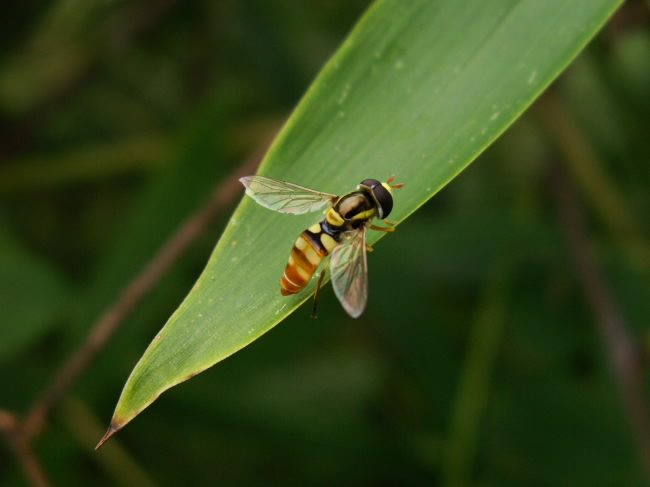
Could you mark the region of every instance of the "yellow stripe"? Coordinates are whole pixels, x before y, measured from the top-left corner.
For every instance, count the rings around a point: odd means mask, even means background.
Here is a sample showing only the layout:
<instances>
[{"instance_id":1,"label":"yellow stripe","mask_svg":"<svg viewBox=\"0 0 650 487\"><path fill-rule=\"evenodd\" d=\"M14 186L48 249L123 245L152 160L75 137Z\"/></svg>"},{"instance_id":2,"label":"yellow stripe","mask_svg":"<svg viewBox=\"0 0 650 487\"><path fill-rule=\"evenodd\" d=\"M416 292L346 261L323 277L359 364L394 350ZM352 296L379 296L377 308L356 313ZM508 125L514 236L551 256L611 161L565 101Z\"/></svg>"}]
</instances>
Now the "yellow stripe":
<instances>
[{"instance_id":1,"label":"yellow stripe","mask_svg":"<svg viewBox=\"0 0 650 487\"><path fill-rule=\"evenodd\" d=\"M321 257L316 253L314 249L310 246L310 247L306 249L303 253L307 259L312 265L316 266L320 263L321 259Z\"/></svg>"},{"instance_id":2,"label":"yellow stripe","mask_svg":"<svg viewBox=\"0 0 650 487\"><path fill-rule=\"evenodd\" d=\"M369 219L374 216L375 212L375 209L370 209L363 212L358 213L358 214L353 216L351 220L364 220Z\"/></svg>"},{"instance_id":3,"label":"yellow stripe","mask_svg":"<svg viewBox=\"0 0 650 487\"><path fill-rule=\"evenodd\" d=\"M303 251L308 247L308 242L300 235L297 240L296 239L295 245L298 250Z\"/></svg>"},{"instance_id":4,"label":"yellow stripe","mask_svg":"<svg viewBox=\"0 0 650 487\"><path fill-rule=\"evenodd\" d=\"M304 253L294 248L290 255L290 264L292 259L294 261L295 265L299 266L303 268L309 272L313 272L315 270L316 266L309 261L307 259Z\"/></svg>"},{"instance_id":5,"label":"yellow stripe","mask_svg":"<svg viewBox=\"0 0 650 487\"><path fill-rule=\"evenodd\" d=\"M304 281L308 281L310 279L311 275L304 269L300 266L295 266L293 267L297 273Z\"/></svg>"},{"instance_id":6,"label":"yellow stripe","mask_svg":"<svg viewBox=\"0 0 650 487\"><path fill-rule=\"evenodd\" d=\"M329 224L336 226L341 226L345 223L343 219L340 215L334 208L330 208L327 212L326 215L326 219Z\"/></svg>"},{"instance_id":7,"label":"yellow stripe","mask_svg":"<svg viewBox=\"0 0 650 487\"><path fill-rule=\"evenodd\" d=\"M321 242L327 251L331 253L332 251L338 244L331 236L325 233L324 233L320 236Z\"/></svg>"}]
</instances>

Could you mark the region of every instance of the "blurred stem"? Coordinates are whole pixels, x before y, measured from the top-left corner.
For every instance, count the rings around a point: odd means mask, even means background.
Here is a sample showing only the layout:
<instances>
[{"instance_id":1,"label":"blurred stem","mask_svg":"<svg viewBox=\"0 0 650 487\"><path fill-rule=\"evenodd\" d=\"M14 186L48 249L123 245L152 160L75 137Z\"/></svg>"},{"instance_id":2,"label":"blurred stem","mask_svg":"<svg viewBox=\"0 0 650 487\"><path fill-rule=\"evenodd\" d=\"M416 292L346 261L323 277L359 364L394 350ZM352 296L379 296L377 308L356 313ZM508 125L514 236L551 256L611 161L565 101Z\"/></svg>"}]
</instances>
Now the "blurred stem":
<instances>
[{"instance_id":1,"label":"blurred stem","mask_svg":"<svg viewBox=\"0 0 650 487\"><path fill-rule=\"evenodd\" d=\"M14 415L6 411L0 410L0 429L17 458L19 463L33 487L51 487L52 485L47 478L38 460L34 454L29 443L22 433L22 426Z\"/></svg>"},{"instance_id":2,"label":"blurred stem","mask_svg":"<svg viewBox=\"0 0 650 487\"><path fill-rule=\"evenodd\" d=\"M92 459L98 462L114 480L117 485L128 487L156 487L154 480L147 474L118 442L114 442L103 449L100 454L95 454L93 449L97 439L105 432L102 424L87 406L77 398L70 398L62 401L61 418L65 425L91 455Z\"/></svg>"},{"instance_id":3,"label":"blurred stem","mask_svg":"<svg viewBox=\"0 0 650 487\"><path fill-rule=\"evenodd\" d=\"M641 232L639 224L627 207L624 198L604 169L605 165L592 149L585 135L566 109L560 98L551 91L547 91L534 106L546 132L554 142L568 168L580 187L590 205L604 222L613 237L625 250L635 267L642 269L646 272L650 271L650 247Z\"/></svg>"},{"instance_id":4,"label":"blurred stem","mask_svg":"<svg viewBox=\"0 0 650 487\"><path fill-rule=\"evenodd\" d=\"M640 458L650 480L650 424L648 403L645 394L644 380L641 365L640 351L631 338L618 304L610 289L604 273L599 264L593 242L589 235L586 219L573 184L562 167L558 165L553 182L553 187L561 225L566 237L570 253L576 268L578 280L586 301L593 314L605 348L611 363L615 380L619 388L623 403L625 415L637 440Z\"/></svg>"},{"instance_id":5,"label":"blurred stem","mask_svg":"<svg viewBox=\"0 0 650 487\"><path fill-rule=\"evenodd\" d=\"M165 140L159 136L146 136L111 144L87 147L71 152L45 158L33 158L18 160L0 166L0 193L13 193L28 190L33 190L96 179L120 173L148 168L161 163L167 151Z\"/></svg>"},{"instance_id":6,"label":"blurred stem","mask_svg":"<svg viewBox=\"0 0 650 487\"><path fill-rule=\"evenodd\" d=\"M560 220L576 269L579 282L586 301L593 313L614 373L622 398L625 414L636 438L642 463L650 479L650 424L639 350L629 335L625 321L603 271L600 267L594 245L589 233L584 212L579 202L578 193L565 167L576 181L589 204L605 223L613 237L626 251L635 266L647 272L650 268L650 247L640 232L638 223L626 207L623 197L603 170L604 164L599 160L579 126L572 119L559 98L548 90L536 105L536 109L547 132L554 141L559 152L563 157L562 166L556 167L552 183Z\"/></svg>"},{"instance_id":7,"label":"blurred stem","mask_svg":"<svg viewBox=\"0 0 650 487\"><path fill-rule=\"evenodd\" d=\"M450 432L448 437L445 461L443 465L443 487L456 487L469 486L473 461L476 453L479 435L481 419L487 403L490 385L497 358L504 326L507 303L513 277L512 264L499 264L488 279L484 289L481 301L471 333L463 371L459 380L460 388L452 413Z\"/></svg>"}]
</instances>

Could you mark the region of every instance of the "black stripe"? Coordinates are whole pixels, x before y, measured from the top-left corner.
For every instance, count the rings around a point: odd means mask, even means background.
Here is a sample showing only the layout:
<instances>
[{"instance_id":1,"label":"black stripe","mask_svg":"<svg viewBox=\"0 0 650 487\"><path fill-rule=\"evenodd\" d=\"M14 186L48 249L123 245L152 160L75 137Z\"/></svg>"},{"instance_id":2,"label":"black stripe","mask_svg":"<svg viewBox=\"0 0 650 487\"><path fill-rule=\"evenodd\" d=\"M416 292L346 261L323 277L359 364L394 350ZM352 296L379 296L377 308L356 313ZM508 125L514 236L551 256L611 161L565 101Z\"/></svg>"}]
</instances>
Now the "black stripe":
<instances>
[{"instance_id":1,"label":"black stripe","mask_svg":"<svg viewBox=\"0 0 650 487\"><path fill-rule=\"evenodd\" d=\"M326 248L325 248L320 239L321 232L317 233L314 233L308 230L305 230L302 235L307 241L312 243L314 248L318 249L325 255L329 254ZM321 222L321 228L323 228L323 224Z\"/></svg>"},{"instance_id":2,"label":"black stripe","mask_svg":"<svg viewBox=\"0 0 650 487\"><path fill-rule=\"evenodd\" d=\"M322 231L332 237L336 242L340 242L342 237L342 233L345 227L336 227L331 225L327 220L322 220L321 225Z\"/></svg>"}]
</instances>

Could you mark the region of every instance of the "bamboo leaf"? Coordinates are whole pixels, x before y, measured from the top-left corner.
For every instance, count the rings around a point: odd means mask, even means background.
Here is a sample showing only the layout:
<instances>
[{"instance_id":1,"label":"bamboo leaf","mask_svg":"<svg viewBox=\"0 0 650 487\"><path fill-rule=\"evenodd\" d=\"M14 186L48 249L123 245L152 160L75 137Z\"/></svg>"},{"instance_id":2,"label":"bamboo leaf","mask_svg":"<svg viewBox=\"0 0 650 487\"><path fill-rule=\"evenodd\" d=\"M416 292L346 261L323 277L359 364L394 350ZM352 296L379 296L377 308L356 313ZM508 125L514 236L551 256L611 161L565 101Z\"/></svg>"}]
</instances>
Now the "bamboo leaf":
<instances>
[{"instance_id":1,"label":"bamboo leaf","mask_svg":"<svg viewBox=\"0 0 650 487\"><path fill-rule=\"evenodd\" d=\"M465 168L524 111L548 84L559 74L613 12L621 0L500 0L496 1L416 0L382 0L375 2L312 85L268 153L259 173L336 194L351 190L363 178L385 179L392 174L407 186L396 194L392 219L402 221ZM296 309L313 291L314 282L299 296L281 297L278 286L293 240L319 216L292 216L273 213L244 198L232 217L205 270L190 293L152 342L128 379L103 442L142 411L165 390L193 376L254 341ZM370 231L370 245L381 237ZM399 231L389 238L399 238Z\"/></svg>"}]
</instances>

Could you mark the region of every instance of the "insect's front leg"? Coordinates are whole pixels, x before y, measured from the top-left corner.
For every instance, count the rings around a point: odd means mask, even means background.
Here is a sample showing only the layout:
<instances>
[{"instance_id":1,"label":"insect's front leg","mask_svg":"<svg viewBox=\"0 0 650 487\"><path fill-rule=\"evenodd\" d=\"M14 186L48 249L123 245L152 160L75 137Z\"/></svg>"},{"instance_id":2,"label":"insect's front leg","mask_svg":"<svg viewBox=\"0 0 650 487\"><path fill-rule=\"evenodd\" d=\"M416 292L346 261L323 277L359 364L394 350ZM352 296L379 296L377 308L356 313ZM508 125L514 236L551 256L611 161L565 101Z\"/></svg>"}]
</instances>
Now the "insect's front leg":
<instances>
[{"instance_id":1,"label":"insect's front leg","mask_svg":"<svg viewBox=\"0 0 650 487\"><path fill-rule=\"evenodd\" d=\"M388 232L392 232L396 230L394 227L381 227L373 225L370 225L370 229L379 231Z\"/></svg>"},{"instance_id":2,"label":"insect's front leg","mask_svg":"<svg viewBox=\"0 0 650 487\"><path fill-rule=\"evenodd\" d=\"M318 299L321 287L321 285L327 271L327 266L326 264L323 268L323 269L317 282L317 287L314 295L314 299L311 317L312 319L316 319L317 317L317 309Z\"/></svg>"}]
</instances>

